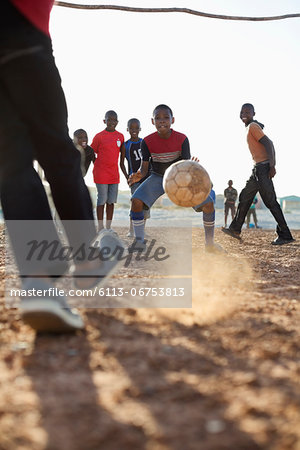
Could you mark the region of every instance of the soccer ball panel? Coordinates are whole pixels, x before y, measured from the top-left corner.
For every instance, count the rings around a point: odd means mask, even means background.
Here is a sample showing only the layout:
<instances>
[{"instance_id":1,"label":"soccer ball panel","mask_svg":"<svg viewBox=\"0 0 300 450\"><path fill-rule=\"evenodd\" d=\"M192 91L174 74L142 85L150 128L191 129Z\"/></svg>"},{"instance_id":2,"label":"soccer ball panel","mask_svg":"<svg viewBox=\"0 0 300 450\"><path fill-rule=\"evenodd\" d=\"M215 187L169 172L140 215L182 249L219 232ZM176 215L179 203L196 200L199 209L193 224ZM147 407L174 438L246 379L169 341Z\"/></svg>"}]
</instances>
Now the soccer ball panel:
<instances>
[{"instance_id":1,"label":"soccer ball panel","mask_svg":"<svg viewBox=\"0 0 300 450\"><path fill-rule=\"evenodd\" d=\"M165 190L168 194L168 196L172 196L175 198L178 187L174 179L173 178L169 178L166 182L164 188ZM172 201L174 200L172 199L171 199Z\"/></svg>"},{"instance_id":2,"label":"soccer ball panel","mask_svg":"<svg viewBox=\"0 0 300 450\"><path fill-rule=\"evenodd\" d=\"M176 175L175 176L175 180L176 184L180 187L185 187L189 186L192 181L193 177L191 173L190 172L185 170L186 171L177 171Z\"/></svg>"},{"instance_id":3,"label":"soccer ball panel","mask_svg":"<svg viewBox=\"0 0 300 450\"><path fill-rule=\"evenodd\" d=\"M192 201L193 197L193 193L188 189L185 188L187 187L181 187L176 191L175 196L178 202L181 203L179 202L185 203L189 201Z\"/></svg>"},{"instance_id":4,"label":"soccer ball panel","mask_svg":"<svg viewBox=\"0 0 300 450\"><path fill-rule=\"evenodd\" d=\"M171 201L180 206L188 207L195 206L203 202L209 194L211 189L211 182L208 174L204 168L197 162L189 160L182 161L179 161L170 166L165 173L163 181L164 189Z\"/></svg>"}]
</instances>

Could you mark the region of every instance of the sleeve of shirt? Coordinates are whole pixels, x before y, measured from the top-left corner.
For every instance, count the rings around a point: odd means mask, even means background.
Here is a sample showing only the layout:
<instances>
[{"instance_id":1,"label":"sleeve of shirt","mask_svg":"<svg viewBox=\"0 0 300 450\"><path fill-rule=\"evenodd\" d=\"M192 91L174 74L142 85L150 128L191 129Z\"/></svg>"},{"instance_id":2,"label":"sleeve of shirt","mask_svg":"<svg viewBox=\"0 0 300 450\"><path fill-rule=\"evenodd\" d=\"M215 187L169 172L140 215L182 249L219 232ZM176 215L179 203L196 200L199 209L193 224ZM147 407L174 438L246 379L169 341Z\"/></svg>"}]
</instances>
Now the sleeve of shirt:
<instances>
[{"instance_id":1,"label":"sleeve of shirt","mask_svg":"<svg viewBox=\"0 0 300 450\"><path fill-rule=\"evenodd\" d=\"M259 125L255 123L251 123L250 126L250 130L249 130L252 135L255 139L257 141L258 141L265 135L262 130L260 126Z\"/></svg>"},{"instance_id":2,"label":"sleeve of shirt","mask_svg":"<svg viewBox=\"0 0 300 450\"><path fill-rule=\"evenodd\" d=\"M183 159L187 160L191 158L190 149L189 141L187 137L186 137L182 144L182 159Z\"/></svg>"},{"instance_id":3,"label":"sleeve of shirt","mask_svg":"<svg viewBox=\"0 0 300 450\"><path fill-rule=\"evenodd\" d=\"M211 188L210 197L212 198L214 205L216 201L216 195L214 190L212 189Z\"/></svg>"},{"instance_id":4,"label":"sleeve of shirt","mask_svg":"<svg viewBox=\"0 0 300 450\"><path fill-rule=\"evenodd\" d=\"M96 158L95 159L95 154L93 150L90 146L87 146L84 153L85 153L85 162L84 160L85 171L87 172L92 161L93 162L94 162Z\"/></svg>"},{"instance_id":5,"label":"sleeve of shirt","mask_svg":"<svg viewBox=\"0 0 300 450\"><path fill-rule=\"evenodd\" d=\"M98 153L98 140L96 135L93 139L92 143L91 144L92 149L93 149L96 154Z\"/></svg>"},{"instance_id":6,"label":"sleeve of shirt","mask_svg":"<svg viewBox=\"0 0 300 450\"><path fill-rule=\"evenodd\" d=\"M143 139L141 143L141 148L143 161L149 161L149 160L151 156L150 152L146 143Z\"/></svg>"},{"instance_id":7,"label":"sleeve of shirt","mask_svg":"<svg viewBox=\"0 0 300 450\"><path fill-rule=\"evenodd\" d=\"M86 160L91 161L89 162L95 161L95 154L93 148L88 145L85 149L85 156Z\"/></svg>"},{"instance_id":8,"label":"sleeve of shirt","mask_svg":"<svg viewBox=\"0 0 300 450\"><path fill-rule=\"evenodd\" d=\"M129 151L130 145L129 141L127 141L124 143L125 147L125 157L129 164L130 157L129 156Z\"/></svg>"}]
</instances>

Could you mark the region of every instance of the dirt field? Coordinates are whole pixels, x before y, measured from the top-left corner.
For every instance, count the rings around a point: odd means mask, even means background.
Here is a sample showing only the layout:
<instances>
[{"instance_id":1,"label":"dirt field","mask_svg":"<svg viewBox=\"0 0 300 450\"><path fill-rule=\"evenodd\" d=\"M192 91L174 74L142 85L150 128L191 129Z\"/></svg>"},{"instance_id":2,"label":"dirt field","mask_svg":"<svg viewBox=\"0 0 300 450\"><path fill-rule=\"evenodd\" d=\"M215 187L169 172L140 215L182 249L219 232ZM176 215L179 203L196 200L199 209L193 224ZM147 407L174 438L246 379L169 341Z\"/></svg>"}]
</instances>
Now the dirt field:
<instances>
[{"instance_id":1,"label":"dirt field","mask_svg":"<svg viewBox=\"0 0 300 450\"><path fill-rule=\"evenodd\" d=\"M203 230L193 230L193 309L91 309L81 310L86 320L86 331L70 336L37 336L19 320L18 309L6 309L3 296L3 282L5 275L3 238L0 257L2 296L0 323L0 450L28 449L75 450L193 450L253 450L257 449L300 450L300 231L294 232L296 243L277 248L269 244L274 237L274 232L250 230L243 232L243 242L234 241L216 229L216 240L229 252L221 258L205 254L203 247Z\"/></svg>"}]
</instances>

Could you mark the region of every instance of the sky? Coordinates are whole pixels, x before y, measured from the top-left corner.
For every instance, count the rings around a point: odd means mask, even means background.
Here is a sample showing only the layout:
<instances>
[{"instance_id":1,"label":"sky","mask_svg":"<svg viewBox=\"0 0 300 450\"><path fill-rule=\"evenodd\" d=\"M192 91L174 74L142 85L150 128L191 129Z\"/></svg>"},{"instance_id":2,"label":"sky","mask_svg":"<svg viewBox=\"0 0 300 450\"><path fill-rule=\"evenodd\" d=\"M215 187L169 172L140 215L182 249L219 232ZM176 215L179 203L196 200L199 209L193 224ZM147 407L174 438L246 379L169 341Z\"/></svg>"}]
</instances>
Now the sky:
<instances>
[{"instance_id":1,"label":"sky","mask_svg":"<svg viewBox=\"0 0 300 450\"><path fill-rule=\"evenodd\" d=\"M105 128L103 121L106 110L116 110L119 120L118 129L128 140L127 121L133 117L139 118L142 126L141 137L156 131L151 122L152 110L160 103L168 104L174 112L175 122L173 128L189 137L192 156L197 156L210 175L217 194L223 193L229 179L233 180L234 186L240 192L251 173L253 163L246 142L245 128L239 117L241 105L247 102L254 104L257 120L265 124L264 132L274 143L277 161L277 172L274 182L277 196L300 195L299 169L300 163L299 107L300 103L299 83L300 77L300 18L269 22L242 22L211 19L180 13L135 13L104 10L79 10L54 6L51 15L50 28L56 62L60 72L68 106L70 136L78 127L87 130L90 144L94 135ZM80 0L80 4L108 4L145 7L183 7L218 14L249 16L266 16L300 12L300 0L253 0L249 2L238 0L111 0L107 2L92 0ZM120 189L127 189L126 181L122 173ZM87 184L93 184L91 169L86 178Z\"/></svg>"}]
</instances>

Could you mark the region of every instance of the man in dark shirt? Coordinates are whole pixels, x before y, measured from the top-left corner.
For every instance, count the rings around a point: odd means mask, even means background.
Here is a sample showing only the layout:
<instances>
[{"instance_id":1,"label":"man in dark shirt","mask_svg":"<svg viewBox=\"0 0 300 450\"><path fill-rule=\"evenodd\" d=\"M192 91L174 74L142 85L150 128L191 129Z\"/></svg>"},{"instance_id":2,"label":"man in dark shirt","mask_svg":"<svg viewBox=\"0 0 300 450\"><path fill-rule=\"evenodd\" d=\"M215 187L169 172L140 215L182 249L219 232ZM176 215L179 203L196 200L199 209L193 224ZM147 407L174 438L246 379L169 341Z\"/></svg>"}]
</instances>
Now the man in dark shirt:
<instances>
[{"instance_id":1,"label":"man in dark shirt","mask_svg":"<svg viewBox=\"0 0 300 450\"><path fill-rule=\"evenodd\" d=\"M233 181L229 179L228 183L228 187L224 190L224 196L225 200L224 205L224 215L225 229L227 226L227 220L229 209L231 212L231 216L233 220L236 211L235 204L238 194L237 190L233 187Z\"/></svg>"}]
</instances>

